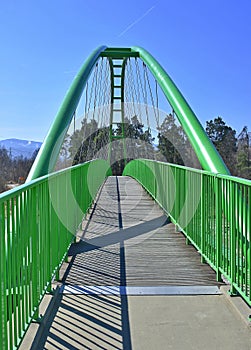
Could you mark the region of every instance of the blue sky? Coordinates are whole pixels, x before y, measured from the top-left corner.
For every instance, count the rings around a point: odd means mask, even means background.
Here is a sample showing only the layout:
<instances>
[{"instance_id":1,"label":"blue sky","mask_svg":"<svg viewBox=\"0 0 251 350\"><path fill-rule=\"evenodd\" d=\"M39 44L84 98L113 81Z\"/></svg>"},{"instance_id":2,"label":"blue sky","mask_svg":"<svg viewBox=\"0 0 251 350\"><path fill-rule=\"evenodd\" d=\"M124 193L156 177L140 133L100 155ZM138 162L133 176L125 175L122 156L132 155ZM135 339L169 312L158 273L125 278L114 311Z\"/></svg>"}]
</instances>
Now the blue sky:
<instances>
[{"instance_id":1,"label":"blue sky","mask_svg":"<svg viewBox=\"0 0 251 350\"><path fill-rule=\"evenodd\" d=\"M220 116L239 133L245 124L251 129L251 2L247 0L234 1L216 0L204 1L200 0L181 1L155 0L117 2L119 1L60 0L2 0L0 8L0 41L1 45L0 66L0 139L13 137L34 140L43 140L75 75L85 59L96 47L103 44L109 46L142 46L154 56L170 75L185 97L204 127L205 121Z\"/></svg>"}]
</instances>

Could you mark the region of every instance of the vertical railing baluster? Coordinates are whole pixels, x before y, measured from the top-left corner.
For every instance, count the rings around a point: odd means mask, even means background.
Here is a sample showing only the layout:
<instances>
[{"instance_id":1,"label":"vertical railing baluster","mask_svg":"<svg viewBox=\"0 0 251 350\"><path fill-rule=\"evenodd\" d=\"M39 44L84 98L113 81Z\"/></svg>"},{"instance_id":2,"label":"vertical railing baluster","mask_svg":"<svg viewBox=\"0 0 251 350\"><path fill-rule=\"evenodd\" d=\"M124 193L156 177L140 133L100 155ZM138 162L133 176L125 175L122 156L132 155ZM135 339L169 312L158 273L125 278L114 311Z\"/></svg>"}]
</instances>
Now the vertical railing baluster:
<instances>
[{"instance_id":1,"label":"vertical railing baluster","mask_svg":"<svg viewBox=\"0 0 251 350\"><path fill-rule=\"evenodd\" d=\"M1 289L0 293L1 297L0 305L1 317L1 332L0 337L1 343L3 350L9 349L8 332L8 315L7 310L8 304L6 301L8 297L7 294L8 290L7 283L7 256L6 235L7 211L7 206L5 200L0 203L0 208L1 212L0 214L1 218L0 225L1 225L0 230L0 245L1 249L0 252L1 256L0 257L1 264L0 268L1 274Z\"/></svg>"},{"instance_id":2,"label":"vertical railing baluster","mask_svg":"<svg viewBox=\"0 0 251 350\"><path fill-rule=\"evenodd\" d=\"M230 236L231 244L230 242L231 254L230 252L231 262L230 278L231 286L230 293L232 294L236 294L236 290L234 286L236 279L236 241L238 242L238 237L236 240L235 224L235 205L237 204L236 197L238 201L238 197L236 189L234 185L236 184L232 183L231 183L230 187L230 191L233 197L231 202L229 203L230 207ZM237 271L238 269L238 264L237 266Z\"/></svg>"},{"instance_id":3,"label":"vertical railing baluster","mask_svg":"<svg viewBox=\"0 0 251 350\"><path fill-rule=\"evenodd\" d=\"M156 173L164 177L158 181L168 186L169 191L166 201L159 201L165 211L169 214L173 221L178 227L181 226L180 219L181 212L188 214L187 207L184 207L186 199L185 195L187 186L194 189L190 194L188 201L195 201L196 180L199 173L201 177L201 206L198 210L194 208L195 211L194 216L186 226L182 228L187 238L187 241L192 242L202 254L202 261L206 260L215 270L219 281L222 274L231 282L231 294L238 293L251 305L251 251L250 247L251 231L251 213L250 209L251 205L251 181L226 175L214 174L177 165L146 160L135 160L128 164L124 174L132 176L141 183L152 196L153 194L153 179L148 177L154 176L152 172L147 171L147 175L143 174L148 169L155 167ZM176 193L173 208L169 207L172 191L170 178L168 177L169 171L173 175ZM197 227L200 222L200 231L197 232Z\"/></svg>"},{"instance_id":4,"label":"vertical railing baluster","mask_svg":"<svg viewBox=\"0 0 251 350\"><path fill-rule=\"evenodd\" d=\"M21 232L20 231L20 196L19 194L16 198L15 209L16 230L16 248L17 246L16 253L16 265L17 277L16 275L17 281L17 305L19 309L18 311L17 309L17 314L18 334L18 339L20 339L22 334L22 327L21 318L20 305L22 304L21 300L21 291L22 293L21 284L21 272L20 270L21 266L20 237Z\"/></svg>"},{"instance_id":5,"label":"vertical railing baluster","mask_svg":"<svg viewBox=\"0 0 251 350\"><path fill-rule=\"evenodd\" d=\"M205 245L206 223L206 216L205 218L206 213L205 206L205 202L207 195L205 183L206 176L203 174L199 175L201 176L201 262L204 263L205 263L205 258L204 256L206 252L205 251Z\"/></svg>"},{"instance_id":6,"label":"vertical railing baluster","mask_svg":"<svg viewBox=\"0 0 251 350\"><path fill-rule=\"evenodd\" d=\"M217 281L221 281L221 271L222 263L221 265L222 259L222 209L221 205L222 185L222 181L216 176L214 177L215 185L215 202L216 222L216 275Z\"/></svg>"},{"instance_id":7,"label":"vertical railing baluster","mask_svg":"<svg viewBox=\"0 0 251 350\"><path fill-rule=\"evenodd\" d=\"M13 310L12 303L12 280L13 276L12 265L12 261L11 257L13 253L12 248L12 238L10 226L11 215L10 212L10 199L8 199L6 203L7 221L6 229L7 239L7 291L8 295L7 297L8 319L8 329L9 347L13 349L13 339L12 318L12 308Z\"/></svg>"}]
</instances>

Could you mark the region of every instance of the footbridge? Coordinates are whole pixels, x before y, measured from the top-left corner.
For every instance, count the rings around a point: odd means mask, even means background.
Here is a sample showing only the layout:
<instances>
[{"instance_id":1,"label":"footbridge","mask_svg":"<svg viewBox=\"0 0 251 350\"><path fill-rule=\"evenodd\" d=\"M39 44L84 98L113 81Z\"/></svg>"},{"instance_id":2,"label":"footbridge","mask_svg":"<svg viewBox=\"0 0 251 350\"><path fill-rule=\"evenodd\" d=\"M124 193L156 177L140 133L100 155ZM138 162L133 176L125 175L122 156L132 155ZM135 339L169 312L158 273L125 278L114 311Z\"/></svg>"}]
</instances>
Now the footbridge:
<instances>
[{"instance_id":1,"label":"footbridge","mask_svg":"<svg viewBox=\"0 0 251 350\"><path fill-rule=\"evenodd\" d=\"M231 175L187 102L171 78L150 53L140 47L122 48L108 48L103 46L96 49L87 59L72 83L38 154L25 184L0 195L0 250L1 296L0 308L1 322L0 339L1 349L202 349L251 349L251 336L248 326L251 301L250 199L251 182ZM244 314L245 323L231 305L230 300L237 300Z\"/></svg>"}]
</instances>

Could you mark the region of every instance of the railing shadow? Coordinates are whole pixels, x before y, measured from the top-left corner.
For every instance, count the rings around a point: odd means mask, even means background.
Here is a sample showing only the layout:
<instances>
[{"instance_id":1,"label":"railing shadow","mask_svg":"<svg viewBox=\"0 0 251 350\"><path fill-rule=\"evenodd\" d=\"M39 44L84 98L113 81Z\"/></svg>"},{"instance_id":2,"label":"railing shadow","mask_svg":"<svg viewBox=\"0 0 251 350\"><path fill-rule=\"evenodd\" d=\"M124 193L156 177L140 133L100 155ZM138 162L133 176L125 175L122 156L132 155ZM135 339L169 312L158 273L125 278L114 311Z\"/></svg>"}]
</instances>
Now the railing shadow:
<instances>
[{"instance_id":1,"label":"railing shadow","mask_svg":"<svg viewBox=\"0 0 251 350\"><path fill-rule=\"evenodd\" d=\"M121 229L106 235L100 236L87 240L88 241L82 240L77 243L72 244L68 252L68 256L74 256L78 254L98 249L115 244L119 244L123 246L126 241L139 237L165 225L171 222L169 218L164 215L156 218L134 226L125 229Z\"/></svg>"},{"instance_id":2,"label":"railing shadow","mask_svg":"<svg viewBox=\"0 0 251 350\"><path fill-rule=\"evenodd\" d=\"M42 334L35 339L31 348L32 350L53 349L131 349L130 343L127 339L126 333L123 328L122 316L123 302L120 296L90 295L75 295L70 294L66 295L58 294L56 304L54 304L49 317L43 325Z\"/></svg>"},{"instance_id":3,"label":"railing shadow","mask_svg":"<svg viewBox=\"0 0 251 350\"><path fill-rule=\"evenodd\" d=\"M132 227L123 229L118 182L113 184L117 187L118 205L117 213L101 208L96 204L83 234L82 240L72 245L68 254L71 259L61 281L63 286L75 286L75 292L73 293L58 289L47 311L31 348L32 350L53 349L132 349L128 309L128 301L126 293L116 293L108 286L127 286L125 255L125 243L132 239L137 240L170 221L163 215ZM102 286L105 293L82 292L89 287ZM98 236L93 234L97 227L102 228L103 235ZM114 189L113 185L110 189L114 197Z\"/></svg>"}]
</instances>

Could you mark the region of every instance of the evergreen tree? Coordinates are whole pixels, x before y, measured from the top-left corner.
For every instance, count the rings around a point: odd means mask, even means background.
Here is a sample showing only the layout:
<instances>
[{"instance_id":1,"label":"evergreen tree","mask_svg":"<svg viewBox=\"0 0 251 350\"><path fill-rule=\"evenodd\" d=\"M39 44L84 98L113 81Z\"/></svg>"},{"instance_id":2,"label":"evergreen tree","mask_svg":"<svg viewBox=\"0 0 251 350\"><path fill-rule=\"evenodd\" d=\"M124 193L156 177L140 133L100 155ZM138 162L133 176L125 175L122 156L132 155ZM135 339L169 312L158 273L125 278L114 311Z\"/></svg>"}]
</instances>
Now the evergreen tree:
<instances>
[{"instance_id":1,"label":"evergreen tree","mask_svg":"<svg viewBox=\"0 0 251 350\"><path fill-rule=\"evenodd\" d=\"M206 131L209 137L212 141L231 173L231 174L236 175L237 171L236 168L236 164L237 144L236 131L226 124L221 117L218 117L213 120L207 121L206 124Z\"/></svg>"},{"instance_id":2,"label":"evergreen tree","mask_svg":"<svg viewBox=\"0 0 251 350\"><path fill-rule=\"evenodd\" d=\"M114 174L122 174L125 164L130 160L136 158L152 158L154 151L152 143L154 140L149 129L145 130L143 124L138 120L137 116L133 116L131 119L125 118L124 124L119 123L112 129L112 134L115 138L111 146L111 165ZM110 135L110 127L99 128L95 120L88 121L84 119L80 130L76 130L69 139L69 144L68 149L70 156L73 160L73 164L79 164L90 160L96 157L106 159L108 158ZM126 160L124 157L124 145L126 148ZM123 141L123 127L124 131L125 141Z\"/></svg>"},{"instance_id":3,"label":"evergreen tree","mask_svg":"<svg viewBox=\"0 0 251 350\"><path fill-rule=\"evenodd\" d=\"M12 162L7 150L4 148L0 148L0 192L4 191L6 182L10 179L11 174L9 174L9 173L11 169L11 164Z\"/></svg>"},{"instance_id":4,"label":"evergreen tree","mask_svg":"<svg viewBox=\"0 0 251 350\"><path fill-rule=\"evenodd\" d=\"M33 163L39 150L36 150L33 154L31 158L27 158L22 156L12 158L8 152L5 148L0 148L0 192L6 191L6 184L10 181L17 183L23 183L26 179Z\"/></svg>"},{"instance_id":5,"label":"evergreen tree","mask_svg":"<svg viewBox=\"0 0 251 350\"><path fill-rule=\"evenodd\" d=\"M251 179L251 168L249 152L250 152L249 146L250 142L249 139L249 135L247 126L244 126L241 132L238 136L237 160L237 172L238 176L243 177L249 179Z\"/></svg>"},{"instance_id":6,"label":"evergreen tree","mask_svg":"<svg viewBox=\"0 0 251 350\"><path fill-rule=\"evenodd\" d=\"M164 155L164 161L171 163L188 166L196 168L201 168L197 157L183 129L181 125L177 121L175 115L171 114L166 116L158 130L159 132L158 136L159 142L158 147L160 160Z\"/></svg>"},{"instance_id":7,"label":"evergreen tree","mask_svg":"<svg viewBox=\"0 0 251 350\"><path fill-rule=\"evenodd\" d=\"M130 119L125 117L124 124L118 123L116 129L114 129L114 135L122 137L123 133L122 127L124 128L125 146L122 139L112 145L112 167L113 173L118 175L122 174L124 167L126 163L133 159L144 158L154 159L155 153L153 145L154 137L152 137L151 131L149 128L145 129L143 124L139 121L137 116L135 115ZM126 146L126 159L124 159L124 152L123 147Z\"/></svg>"},{"instance_id":8,"label":"evergreen tree","mask_svg":"<svg viewBox=\"0 0 251 350\"><path fill-rule=\"evenodd\" d=\"M158 131L159 131L158 137L159 141L158 148L160 152L165 158L167 162L177 164L184 165L184 162L180 153L178 150L178 143L181 147L184 141L184 138L181 132L181 128L176 124L176 120L174 116L170 112L163 121Z\"/></svg>"}]
</instances>

